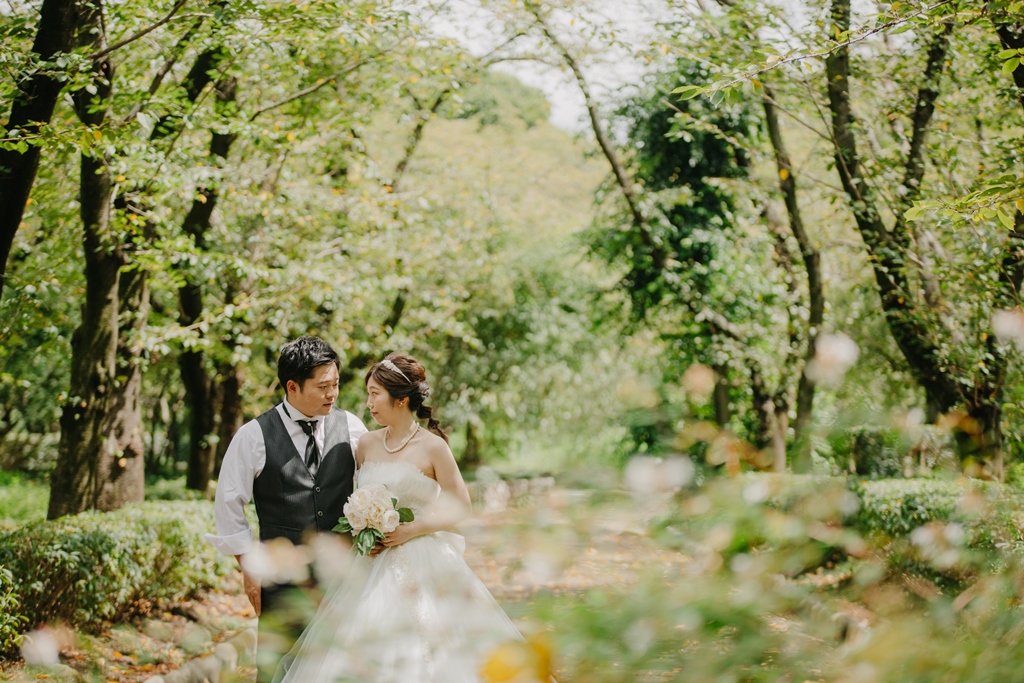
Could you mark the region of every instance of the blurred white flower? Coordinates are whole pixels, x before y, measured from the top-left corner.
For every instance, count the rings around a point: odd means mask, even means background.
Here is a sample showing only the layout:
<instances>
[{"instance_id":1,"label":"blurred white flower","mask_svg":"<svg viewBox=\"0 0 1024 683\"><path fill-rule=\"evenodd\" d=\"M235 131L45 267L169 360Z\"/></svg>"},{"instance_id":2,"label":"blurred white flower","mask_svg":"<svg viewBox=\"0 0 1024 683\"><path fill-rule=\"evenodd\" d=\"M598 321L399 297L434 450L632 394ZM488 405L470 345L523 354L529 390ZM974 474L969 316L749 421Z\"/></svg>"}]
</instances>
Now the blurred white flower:
<instances>
[{"instance_id":1,"label":"blurred white flower","mask_svg":"<svg viewBox=\"0 0 1024 683\"><path fill-rule=\"evenodd\" d=\"M660 458L645 456L634 456L627 465L625 472L625 479L626 485L631 491L642 495L663 492L674 492L689 484L695 473L694 465L690 459L679 456L671 456L667 458Z\"/></svg>"},{"instance_id":2,"label":"blurred white flower","mask_svg":"<svg viewBox=\"0 0 1024 683\"><path fill-rule=\"evenodd\" d=\"M841 332L833 334L824 334L818 337L815 347L815 356L804 371L811 380L826 387L834 387L840 383L848 370L854 365L859 357L859 347L851 338Z\"/></svg>"},{"instance_id":3,"label":"blurred white flower","mask_svg":"<svg viewBox=\"0 0 1024 683\"><path fill-rule=\"evenodd\" d=\"M55 666L59 664L59 657L61 646L57 636L51 629L44 627L25 634L22 639L21 654L27 664L39 666Z\"/></svg>"},{"instance_id":4,"label":"blurred white flower","mask_svg":"<svg viewBox=\"0 0 1024 683\"><path fill-rule=\"evenodd\" d=\"M552 580L560 574L559 559L543 549L533 549L523 554L523 567L518 579L527 585L542 585Z\"/></svg>"},{"instance_id":5,"label":"blurred white flower","mask_svg":"<svg viewBox=\"0 0 1024 683\"><path fill-rule=\"evenodd\" d=\"M276 583L299 583L309 578L309 565L312 559L306 546L295 546L287 538L278 538L265 542L256 543L251 551L242 556L242 566L244 571L258 581L265 585Z\"/></svg>"},{"instance_id":6,"label":"blurred white flower","mask_svg":"<svg viewBox=\"0 0 1024 683\"><path fill-rule=\"evenodd\" d=\"M925 525L914 529L911 534L911 540L913 544L919 547L926 547L931 545L937 540L936 530L931 526Z\"/></svg>"},{"instance_id":7,"label":"blurred white flower","mask_svg":"<svg viewBox=\"0 0 1024 683\"><path fill-rule=\"evenodd\" d=\"M758 479L745 486L743 492L743 497L746 502L751 505L755 505L767 501L771 493L769 483L763 479Z\"/></svg>"},{"instance_id":8,"label":"blurred white flower","mask_svg":"<svg viewBox=\"0 0 1024 683\"><path fill-rule=\"evenodd\" d=\"M749 554L739 553L730 560L729 566L732 571L737 574L746 574L754 565L754 561Z\"/></svg>"},{"instance_id":9,"label":"blurred white flower","mask_svg":"<svg viewBox=\"0 0 1024 683\"><path fill-rule=\"evenodd\" d=\"M698 363L689 366L682 377L681 382L683 387L691 399L699 403L704 403L709 399L714 389L716 382L716 376L713 370L708 367Z\"/></svg>"},{"instance_id":10,"label":"blurred white flower","mask_svg":"<svg viewBox=\"0 0 1024 683\"><path fill-rule=\"evenodd\" d=\"M958 523L953 522L946 525L943 532L945 538L951 545L959 545L963 543L966 535L962 526Z\"/></svg>"},{"instance_id":11,"label":"blurred white flower","mask_svg":"<svg viewBox=\"0 0 1024 683\"><path fill-rule=\"evenodd\" d=\"M642 655L648 651L656 641L657 632L653 624L650 619L643 618L633 622L623 633L624 641L634 655L638 656Z\"/></svg>"},{"instance_id":12,"label":"blurred white flower","mask_svg":"<svg viewBox=\"0 0 1024 683\"><path fill-rule=\"evenodd\" d=\"M1004 343L1014 342L1024 351L1024 310L1016 308L1014 309L997 311L992 315L991 325L998 339Z\"/></svg>"},{"instance_id":13,"label":"blurred white flower","mask_svg":"<svg viewBox=\"0 0 1024 683\"><path fill-rule=\"evenodd\" d=\"M335 534L319 534L312 539L310 545L313 555L313 561L317 577L321 580L329 582L334 582L342 580L349 574L354 556L349 545L344 542Z\"/></svg>"}]
</instances>

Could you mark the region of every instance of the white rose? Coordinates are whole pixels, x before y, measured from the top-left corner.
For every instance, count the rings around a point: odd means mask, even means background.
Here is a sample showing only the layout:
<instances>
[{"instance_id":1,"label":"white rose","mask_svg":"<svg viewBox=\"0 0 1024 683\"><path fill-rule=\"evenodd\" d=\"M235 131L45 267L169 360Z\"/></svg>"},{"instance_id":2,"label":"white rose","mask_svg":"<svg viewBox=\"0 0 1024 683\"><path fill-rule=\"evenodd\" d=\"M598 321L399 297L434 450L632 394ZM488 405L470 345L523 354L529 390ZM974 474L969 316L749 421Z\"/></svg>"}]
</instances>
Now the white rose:
<instances>
[{"instance_id":1,"label":"white rose","mask_svg":"<svg viewBox=\"0 0 1024 683\"><path fill-rule=\"evenodd\" d=\"M400 523L400 514L395 510L393 509L386 512L383 516L382 525L379 529L387 534L395 530Z\"/></svg>"},{"instance_id":2,"label":"white rose","mask_svg":"<svg viewBox=\"0 0 1024 683\"><path fill-rule=\"evenodd\" d=\"M352 510L350 511L346 509L346 518L354 531L358 531L367 527L368 523L367 518L363 512L359 510Z\"/></svg>"},{"instance_id":3,"label":"white rose","mask_svg":"<svg viewBox=\"0 0 1024 683\"><path fill-rule=\"evenodd\" d=\"M381 490L374 492L373 500L373 504L380 506L386 509L392 507L391 496L387 490L382 488Z\"/></svg>"},{"instance_id":4,"label":"white rose","mask_svg":"<svg viewBox=\"0 0 1024 683\"><path fill-rule=\"evenodd\" d=\"M353 509L363 509L368 499L368 493L363 489L357 489L349 498L346 504L346 510L350 507Z\"/></svg>"}]
</instances>

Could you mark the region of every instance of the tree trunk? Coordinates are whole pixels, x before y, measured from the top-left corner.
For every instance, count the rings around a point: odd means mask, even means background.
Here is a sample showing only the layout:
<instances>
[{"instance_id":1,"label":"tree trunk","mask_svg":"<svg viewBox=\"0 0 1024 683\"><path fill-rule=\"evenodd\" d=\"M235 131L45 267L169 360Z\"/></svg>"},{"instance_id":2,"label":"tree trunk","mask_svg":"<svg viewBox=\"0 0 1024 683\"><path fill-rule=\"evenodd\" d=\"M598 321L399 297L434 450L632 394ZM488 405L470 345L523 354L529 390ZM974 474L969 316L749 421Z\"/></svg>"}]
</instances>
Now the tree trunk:
<instances>
[{"instance_id":1,"label":"tree trunk","mask_svg":"<svg viewBox=\"0 0 1024 683\"><path fill-rule=\"evenodd\" d=\"M213 383L206 370L204 356L201 351L190 350L182 353L179 359L179 366L189 411L189 453L186 486L191 489L205 492L214 474L216 453L215 446L209 437L214 433L214 416L216 409L214 402Z\"/></svg>"},{"instance_id":2,"label":"tree trunk","mask_svg":"<svg viewBox=\"0 0 1024 683\"><path fill-rule=\"evenodd\" d=\"M752 406L757 418L757 427L753 436L753 445L759 449L763 449L770 443L772 428L772 401L764 382L763 376L757 366L750 366L752 398Z\"/></svg>"},{"instance_id":3,"label":"tree trunk","mask_svg":"<svg viewBox=\"0 0 1024 683\"><path fill-rule=\"evenodd\" d=\"M911 242L908 231L887 231L870 188L869 179L863 176L857 151L850 97L849 48L843 45L826 58L827 87L836 165L844 190L848 196L857 226L869 253L882 308L889 328L913 375L926 392L929 404L939 412L947 412L962 399L956 379L951 373L931 337L924 318L917 309L907 274L906 252ZM939 50L929 50L929 65L925 70L935 76L920 89L914 118L915 134L923 140L934 108L935 88L945 61ZM832 27L828 30L848 31L850 23L850 0L834 0L831 10ZM918 158L908 158L906 166L906 184L911 187L921 166ZM936 36L936 47L948 43L948 34L942 32ZM919 155L925 146L918 144L914 149Z\"/></svg>"},{"instance_id":4,"label":"tree trunk","mask_svg":"<svg viewBox=\"0 0 1024 683\"><path fill-rule=\"evenodd\" d=\"M25 151L0 150L0 296L3 290L7 263L16 233L20 226L37 172L42 148L30 144ZM11 104L10 114L5 126L10 135L19 130L22 138L30 138L38 133L40 126L50 122L64 83L44 69L40 69L18 84L19 93ZM78 21L77 0L42 0L38 27L33 46L33 53L43 62L53 61L57 55L71 51Z\"/></svg>"},{"instance_id":5,"label":"tree trunk","mask_svg":"<svg viewBox=\"0 0 1024 683\"><path fill-rule=\"evenodd\" d=\"M787 436L789 425L789 405L785 402L775 403L772 418L772 428L771 439L773 456L772 467L773 471L782 473L786 471L787 463Z\"/></svg>"},{"instance_id":6,"label":"tree trunk","mask_svg":"<svg viewBox=\"0 0 1024 683\"><path fill-rule=\"evenodd\" d=\"M466 423L466 445L459 462L460 468L464 470L477 468L480 464L480 446L477 434L471 421Z\"/></svg>"},{"instance_id":7,"label":"tree trunk","mask_svg":"<svg viewBox=\"0 0 1024 683\"><path fill-rule=\"evenodd\" d=\"M92 509L113 510L129 502L142 501L144 464L138 405L139 366L131 362L131 352L124 349L120 326L121 296L140 305L148 299L147 288L129 273L123 283L120 271L126 260L120 243L111 233L112 184L105 159L93 150L81 155L80 202L84 233L86 289L81 324L72 337L71 388L62 415L58 460L52 477L48 519ZM95 97L84 90L76 92L73 97L78 117L88 126L100 126L106 115L105 103L112 92L113 67L108 58L95 62L92 83L96 88ZM105 45L101 0L83 8L79 35L85 45L99 50Z\"/></svg>"},{"instance_id":8,"label":"tree trunk","mask_svg":"<svg viewBox=\"0 0 1024 683\"><path fill-rule=\"evenodd\" d=\"M215 434L216 417L219 412L219 388L207 370L205 355L198 347L183 351L178 361L190 411L190 444L188 470L186 484L188 488L205 492L217 468L217 445L211 437ZM216 187L197 188L197 195L183 225L183 230L192 237L197 251L206 249L206 236L219 195ZM178 291L181 310L180 323L185 326L195 324L202 316L205 308L202 287L197 279L186 272L185 283ZM210 148L212 158L218 163L226 158L236 135L213 132ZM229 77L217 82L216 90L219 106L234 101L236 96L236 79Z\"/></svg>"},{"instance_id":9,"label":"tree trunk","mask_svg":"<svg viewBox=\"0 0 1024 683\"><path fill-rule=\"evenodd\" d=\"M715 414L715 420L718 427L723 428L727 426L731 417L729 402L730 402L728 372L728 368L725 364L713 366L716 381L713 395L713 399Z\"/></svg>"},{"instance_id":10,"label":"tree trunk","mask_svg":"<svg viewBox=\"0 0 1024 683\"><path fill-rule=\"evenodd\" d=\"M237 365L223 364L219 371L221 378L221 410L214 470L214 476L219 477L220 467L230 440L243 424L242 401L242 387L244 383L244 369Z\"/></svg>"},{"instance_id":11,"label":"tree trunk","mask_svg":"<svg viewBox=\"0 0 1024 683\"><path fill-rule=\"evenodd\" d=\"M806 332L805 367L814 357L817 338L821 331L825 306L824 289L820 265L820 253L813 246L804 226L798 202L796 178L793 172L791 161L782 136L773 94L770 88L765 87L764 107L769 135L775 153L779 178L779 186L784 198L791 231L799 246L808 282L809 315ZM804 443L806 431L812 420L815 384L805 372L801 372L797 392L797 412L794 424L797 442Z\"/></svg>"},{"instance_id":12,"label":"tree trunk","mask_svg":"<svg viewBox=\"0 0 1024 683\"><path fill-rule=\"evenodd\" d=\"M120 274L118 303L119 309L117 360L118 383L114 391L110 417L113 433L118 445L118 452L122 454L119 463L122 469L120 485L110 490L108 497L100 500L98 508L102 510L116 509L127 503L143 501L145 465L141 402L143 367L141 360L141 347L138 342L138 336L146 323L149 311L149 274L145 270L134 268Z\"/></svg>"}]
</instances>

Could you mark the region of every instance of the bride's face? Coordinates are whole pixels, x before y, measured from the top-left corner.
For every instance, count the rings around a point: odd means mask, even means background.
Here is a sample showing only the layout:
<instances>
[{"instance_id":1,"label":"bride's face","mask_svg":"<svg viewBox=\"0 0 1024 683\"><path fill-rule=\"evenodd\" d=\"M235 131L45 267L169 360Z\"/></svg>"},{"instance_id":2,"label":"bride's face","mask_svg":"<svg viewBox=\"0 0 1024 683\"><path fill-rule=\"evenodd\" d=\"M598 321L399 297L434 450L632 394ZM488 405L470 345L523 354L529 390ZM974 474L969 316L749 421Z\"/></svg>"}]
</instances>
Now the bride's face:
<instances>
[{"instance_id":1,"label":"bride's face","mask_svg":"<svg viewBox=\"0 0 1024 683\"><path fill-rule=\"evenodd\" d=\"M402 411L408 412L407 399L394 402L385 388L372 377L367 381L367 406L376 422L382 426L386 426L392 423L396 414Z\"/></svg>"}]
</instances>

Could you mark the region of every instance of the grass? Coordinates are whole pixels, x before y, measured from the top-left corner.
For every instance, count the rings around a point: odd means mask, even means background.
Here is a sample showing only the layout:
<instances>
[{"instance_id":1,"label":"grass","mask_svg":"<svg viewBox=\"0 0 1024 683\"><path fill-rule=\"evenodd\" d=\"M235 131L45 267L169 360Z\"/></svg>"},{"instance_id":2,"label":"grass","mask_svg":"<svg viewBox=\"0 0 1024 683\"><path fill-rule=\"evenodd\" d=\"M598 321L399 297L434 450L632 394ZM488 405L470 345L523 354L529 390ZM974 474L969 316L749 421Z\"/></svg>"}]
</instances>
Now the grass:
<instances>
[{"instance_id":1,"label":"grass","mask_svg":"<svg viewBox=\"0 0 1024 683\"><path fill-rule=\"evenodd\" d=\"M0 530L12 528L33 521L45 519L49 498L49 484L43 481L25 477L17 473L0 471Z\"/></svg>"}]
</instances>

